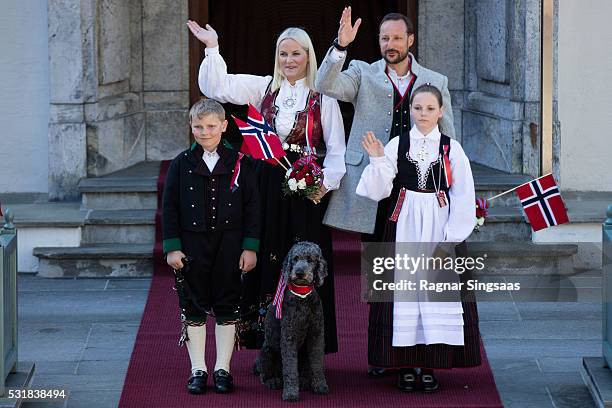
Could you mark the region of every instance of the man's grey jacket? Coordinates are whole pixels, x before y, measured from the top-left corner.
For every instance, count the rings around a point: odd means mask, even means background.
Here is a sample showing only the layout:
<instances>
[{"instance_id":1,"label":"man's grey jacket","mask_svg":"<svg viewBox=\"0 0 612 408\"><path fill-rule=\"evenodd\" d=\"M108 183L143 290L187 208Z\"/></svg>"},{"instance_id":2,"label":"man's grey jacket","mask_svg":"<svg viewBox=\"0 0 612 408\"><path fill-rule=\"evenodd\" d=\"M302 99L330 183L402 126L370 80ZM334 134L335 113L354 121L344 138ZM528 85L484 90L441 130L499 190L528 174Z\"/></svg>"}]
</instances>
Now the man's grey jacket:
<instances>
[{"instance_id":1,"label":"man's grey jacket","mask_svg":"<svg viewBox=\"0 0 612 408\"><path fill-rule=\"evenodd\" d=\"M385 71L387 63L382 59L370 64L354 59L345 71L341 71L345 58L335 63L330 48L318 71L315 86L318 91L330 97L354 104L355 113L345 155L346 173L338 190L333 192L323 222L332 227L362 233L373 233L375 225L378 202L356 195L356 189L362 172L369 162L369 157L361 145L363 135L368 131L373 131L385 146L391 137L394 88ZM447 77L419 65L412 54L412 73L417 76L413 89L428 82L441 90L443 98L444 114L439 124L442 133L454 138L453 116Z\"/></svg>"}]
</instances>

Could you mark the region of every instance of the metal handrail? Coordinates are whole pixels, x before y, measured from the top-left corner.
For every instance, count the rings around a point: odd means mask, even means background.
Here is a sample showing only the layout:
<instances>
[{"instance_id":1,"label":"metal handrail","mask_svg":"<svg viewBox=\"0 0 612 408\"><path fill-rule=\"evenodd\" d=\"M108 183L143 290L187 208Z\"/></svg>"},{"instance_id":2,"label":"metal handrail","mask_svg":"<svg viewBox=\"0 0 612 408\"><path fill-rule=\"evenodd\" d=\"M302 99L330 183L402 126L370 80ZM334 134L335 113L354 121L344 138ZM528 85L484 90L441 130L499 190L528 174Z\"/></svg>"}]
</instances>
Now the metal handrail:
<instances>
[{"instance_id":1,"label":"metal handrail","mask_svg":"<svg viewBox=\"0 0 612 408\"><path fill-rule=\"evenodd\" d=\"M13 223L14 218L11 210L7 209L5 213L5 221L4 225L0 231L0 294L3 298L0 302L0 356L4 356L0 369L0 396L5 395L5 383L9 374L16 371L18 358L17 319L17 236L15 227Z\"/></svg>"}]
</instances>

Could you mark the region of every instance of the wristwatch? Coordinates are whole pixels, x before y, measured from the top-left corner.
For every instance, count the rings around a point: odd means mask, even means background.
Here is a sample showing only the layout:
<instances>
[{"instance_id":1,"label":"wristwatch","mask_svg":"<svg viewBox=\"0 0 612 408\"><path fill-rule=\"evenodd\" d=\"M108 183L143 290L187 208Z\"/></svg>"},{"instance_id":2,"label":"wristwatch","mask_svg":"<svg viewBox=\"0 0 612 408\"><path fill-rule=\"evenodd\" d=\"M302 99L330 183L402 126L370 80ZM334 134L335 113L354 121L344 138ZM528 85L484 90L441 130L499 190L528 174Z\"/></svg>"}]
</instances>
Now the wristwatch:
<instances>
[{"instance_id":1,"label":"wristwatch","mask_svg":"<svg viewBox=\"0 0 612 408\"><path fill-rule=\"evenodd\" d=\"M337 36L333 41L332 43L333 47L340 51L344 51L348 48L348 44L347 46L341 46L338 41L338 40Z\"/></svg>"}]
</instances>

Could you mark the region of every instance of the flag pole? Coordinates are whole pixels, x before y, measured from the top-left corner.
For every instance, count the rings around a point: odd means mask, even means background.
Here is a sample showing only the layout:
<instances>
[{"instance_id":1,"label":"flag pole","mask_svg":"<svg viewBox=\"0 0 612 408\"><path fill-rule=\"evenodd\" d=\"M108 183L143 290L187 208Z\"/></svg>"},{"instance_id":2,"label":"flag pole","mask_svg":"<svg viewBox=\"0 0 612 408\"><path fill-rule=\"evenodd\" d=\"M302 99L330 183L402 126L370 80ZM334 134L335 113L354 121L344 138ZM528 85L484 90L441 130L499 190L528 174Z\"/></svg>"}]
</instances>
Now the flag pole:
<instances>
[{"instance_id":1,"label":"flag pole","mask_svg":"<svg viewBox=\"0 0 612 408\"><path fill-rule=\"evenodd\" d=\"M287 163L289 167L292 167L292 165L288 160L286 156L283 156L283 159L284 157L286 163Z\"/></svg>"},{"instance_id":2,"label":"flag pole","mask_svg":"<svg viewBox=\"0 0 612 408\"><path fill-rule=\"evenodd\" d=\"M278 160L278 158L274 157L274 158L278 164L282 166L285 170L286 171L290 170L283 164L283 163Z\"/></svg>"},{"instance_id":3,"label":"flag pole","mask_svg":"<svg viewBox=\"0 0 612 408\"><path fill-rule=\"evenodd\" d=\"M508 190L494 196L487 199L487 201L490 201L497 198L507 194L529 183L534 180L530 180L530 181L524 183L520 185ZM552 174L553 173L549 173L535 179L536 180L540 178L542 178Z\"/></svg>"}]
</instances>

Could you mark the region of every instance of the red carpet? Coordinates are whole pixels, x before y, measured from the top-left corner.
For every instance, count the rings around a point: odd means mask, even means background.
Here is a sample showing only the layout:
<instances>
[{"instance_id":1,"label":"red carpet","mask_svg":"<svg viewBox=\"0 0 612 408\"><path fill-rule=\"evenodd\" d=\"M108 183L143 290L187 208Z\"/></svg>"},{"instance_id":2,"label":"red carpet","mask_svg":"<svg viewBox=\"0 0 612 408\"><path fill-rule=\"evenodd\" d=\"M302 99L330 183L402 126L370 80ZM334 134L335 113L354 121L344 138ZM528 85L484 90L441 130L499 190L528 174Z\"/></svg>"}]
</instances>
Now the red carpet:
<instances>
[{"instance_id":1,"label":"red carpet","mask_svg":"<svg viewBox=\"0 0 612 408\"><path fill-rule=\"evenodd\" d=\"M326 356L326 374L331 393L322 397L308 392L301 392L299 406L318 407L446 407L450 408L467 407L497 408L502 406L483 348L483 363L480 367L436 371L442 387L438 393L427 395L420 393L403 393L395 388L395 375L375 380L367 379L367 305L360 300L358 236L337 232L334 236L339 353ZM232 362L232 371L236 386L235 393L228 395L216 395L209 386L209 392L198 396L188 394L185 387L190 368L187 350L177 346L180 328L177 301L172 289L173 279L167 267L160 262L156 266L152 284L126 377L119 407L260 407L289 406L281 398L281 391L271 391L260 384L259 379L250 373L257 350L243 350L235 352ZM207 364L210 372L214 366L213 324L208 323ZM212 387L212 375L208 383Z\"/></svg>"}]
</instances>

